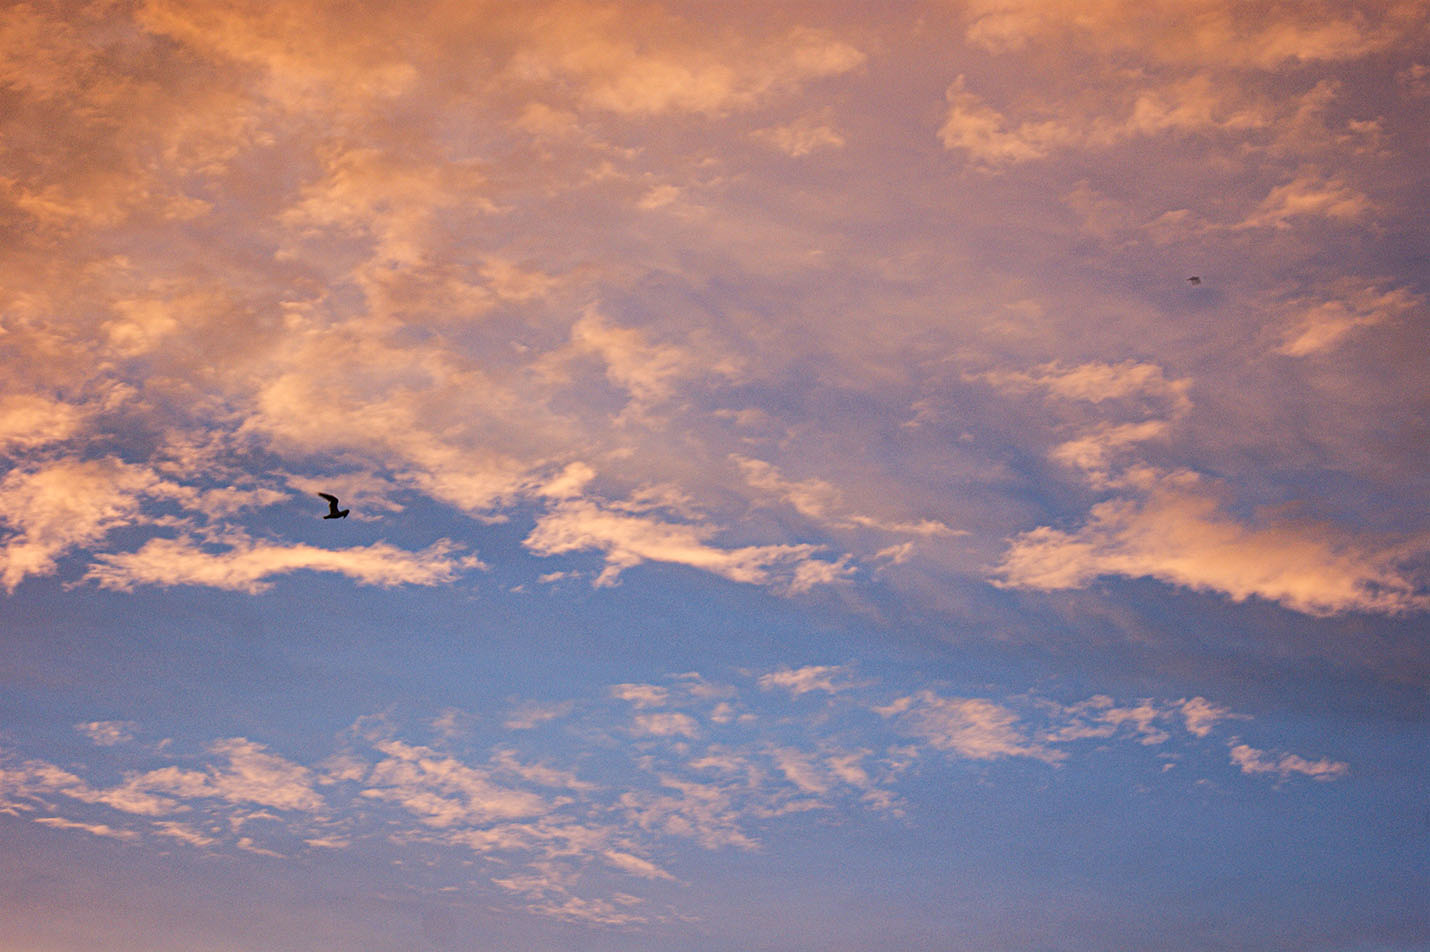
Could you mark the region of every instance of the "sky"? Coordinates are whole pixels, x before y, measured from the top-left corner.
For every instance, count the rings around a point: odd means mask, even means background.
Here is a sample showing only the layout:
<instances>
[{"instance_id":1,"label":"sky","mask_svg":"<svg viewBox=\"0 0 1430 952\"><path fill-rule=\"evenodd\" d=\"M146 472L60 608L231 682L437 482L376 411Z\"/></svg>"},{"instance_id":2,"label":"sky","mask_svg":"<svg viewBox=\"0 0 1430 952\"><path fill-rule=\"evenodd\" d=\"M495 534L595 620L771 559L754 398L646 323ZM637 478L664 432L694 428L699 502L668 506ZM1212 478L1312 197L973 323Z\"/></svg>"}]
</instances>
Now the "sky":
<instances>
[{"instance_id":1,"label":"sky","mask_svg":"<svg viewBox=\"0 0 1430 952\"><path fill-rule=\"evenodd\" d=\"M747 2L31 0L0 11L0 912L2 952L285 952L409 950L852 952L874 948L996 952L1430 951L1430 452L1430 11L1417 0L1269 2L1206 0L939 0ZM320 491L351 512L330 521Z\"/></svg>"}]
</instances>

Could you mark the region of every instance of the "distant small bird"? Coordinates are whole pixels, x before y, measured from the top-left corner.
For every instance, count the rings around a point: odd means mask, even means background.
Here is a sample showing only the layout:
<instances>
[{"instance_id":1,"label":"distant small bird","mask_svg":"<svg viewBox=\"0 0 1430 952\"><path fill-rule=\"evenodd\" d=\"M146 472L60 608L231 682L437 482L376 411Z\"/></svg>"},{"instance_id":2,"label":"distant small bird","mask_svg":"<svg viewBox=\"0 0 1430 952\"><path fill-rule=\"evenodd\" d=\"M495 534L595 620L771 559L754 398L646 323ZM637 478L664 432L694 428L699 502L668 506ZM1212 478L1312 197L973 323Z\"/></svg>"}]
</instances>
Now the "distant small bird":
<instances>
[{"instance_id":1,"label":"distant small bird","mask_svg":"<svg viewBox=\"0 0 1430 952\"><path fill-rule=\"evenodd\" d=\"M1201 276L1194 275L1187 278L1188 282L1193 285L1200 285L1202 282Z\"/></svg>"},{"instance_id":2,"label":"distant small bird","mask_svg":"<svg viewBox=\"0 0 1430 952\"><path fill-rule=\"evenodd\" d=\"M316 494L328 501L329 507L329 511L327 515L323 516L324 519L329 519L346 518L349 514L350 510L346 509L339 510L338 505L339 501L337 497L327 493L319 492Z\"/></svg>"}]
</instances>

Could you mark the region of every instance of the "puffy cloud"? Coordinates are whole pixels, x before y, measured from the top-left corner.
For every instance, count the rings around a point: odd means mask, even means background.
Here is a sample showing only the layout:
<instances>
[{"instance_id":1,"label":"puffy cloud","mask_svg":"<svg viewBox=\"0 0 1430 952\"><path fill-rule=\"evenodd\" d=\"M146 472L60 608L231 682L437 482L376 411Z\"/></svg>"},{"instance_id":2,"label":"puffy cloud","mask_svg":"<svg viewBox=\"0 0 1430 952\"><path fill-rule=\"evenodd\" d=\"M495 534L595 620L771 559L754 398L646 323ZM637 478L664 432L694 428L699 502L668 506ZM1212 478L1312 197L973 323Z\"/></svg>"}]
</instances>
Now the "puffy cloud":
<instances>
[{"instance_id":1,"label":"puffy cloud","mask_svg":"<svg viewBox=\"0 0 1430 952\"><path fill-rule=\"evenodd\" d=\"M1324 615L1355 610L1394 614L1430 608L1430 596L1400 564L1410 552L1395 546L1375 547L1323 525L1284 521L1247 526L1223 512L1216 498L1192 475L1153 477L1147 493L1139 498L1116 498L1094 505L1084 526L1068 531L1045 526L1016 535L996 568L995 583L1007 587L1053 590L1082 587L1100 576L1146 577L1199 590L1223 593L1238 602L1255 595L1307 614Z\"/></svg>"},{"instance_id":2,"label":"puffy cloud","mask_svg":"<svg viewBox=\"0 0 1430 952\"><path fill-rule=\"evenodd\" d=\"M85 411L75 405L36 394L13 393L0 397L0 452L8 451L12 448L28 450L47 444L66 440L78 432L86 415Z\"/></svg>"},{"instance_id":3,"label":"puffy cloud","mask_svg":"<svg viewBox=\"0 0 1430 952\"><path fill-rule=\"evenodd\" d=\"M217 552L190 537L149 540L135 552L99 554L84 577L102 587L128 591L139 585L201 585L258 594L271 586L270 577L303 570L331 572L346 575L359 583L391 587L404 584L433 585L452 581L463 571L485 567L474 557L456 555L460 547L446 539L414 552L380 542L365 546L331 549L302 544L268 543L240 536L224 538L227 548Z\"/></svg>"}]
</instances>

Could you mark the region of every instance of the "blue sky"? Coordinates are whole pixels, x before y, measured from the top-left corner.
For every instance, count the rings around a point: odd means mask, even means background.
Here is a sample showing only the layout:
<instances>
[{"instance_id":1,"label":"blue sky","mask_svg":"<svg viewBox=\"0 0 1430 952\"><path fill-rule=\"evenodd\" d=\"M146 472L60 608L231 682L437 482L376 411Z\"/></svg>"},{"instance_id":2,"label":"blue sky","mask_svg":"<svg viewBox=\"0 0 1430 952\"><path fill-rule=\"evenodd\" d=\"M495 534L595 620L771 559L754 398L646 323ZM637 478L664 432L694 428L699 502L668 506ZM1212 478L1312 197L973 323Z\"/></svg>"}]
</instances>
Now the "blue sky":
<instances>
[{"instance_id":1,"label":"blue sky","mask_svg":"<svg viewBox=\"0 0 1430 952\"><path fill-rule=\"evenodd\" d=\"M0 918L14 950L1006 950L1427 950L1427 759L1426 282L1430 27L1422 5L1000 0L892 4L268 3L106 2L17 4L0 29L0 850ZM319 492L337 493L350 517L326 521Z\"/></svg>"}]
</instances>

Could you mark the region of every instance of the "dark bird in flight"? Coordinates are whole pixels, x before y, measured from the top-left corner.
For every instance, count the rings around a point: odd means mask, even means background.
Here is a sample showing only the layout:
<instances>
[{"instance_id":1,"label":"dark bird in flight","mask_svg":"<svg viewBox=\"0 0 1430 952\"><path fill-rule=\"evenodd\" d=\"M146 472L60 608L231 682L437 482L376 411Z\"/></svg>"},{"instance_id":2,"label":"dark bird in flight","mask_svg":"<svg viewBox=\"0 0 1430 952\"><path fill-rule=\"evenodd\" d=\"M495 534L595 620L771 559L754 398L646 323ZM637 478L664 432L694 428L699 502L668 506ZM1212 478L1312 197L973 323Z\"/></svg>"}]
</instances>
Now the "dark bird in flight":
<instances>
[{"instance_id":1,"label":"dark bird in flight","mask_svg":"<svg viewBox=\"0 0 1430 952\"><path fill-rule=\"evenodd\" d=\"M339 501L337 497L327 493L319 492L316 494L328 501L329 511L327 515L323 516L324 519L331 519L346 518L349 514L350 510L346 509L339 510L338 505Z\"/></svg>"},{"instance_id":2,"label":"dark bird in flight","mask_svg":"<svg viewBox=\"0 0 1430 952\"><path fill-rule=\"evenodd\" d=\"M1193 275L1187 278L1188 282L1193 285L1199 285L1203 282L1200 276Z\"/></svg>"}]
</instances>

